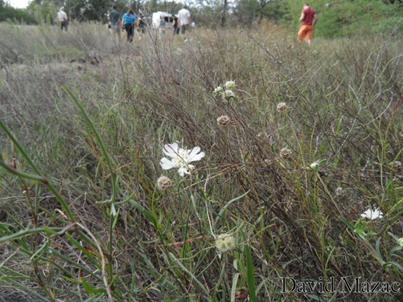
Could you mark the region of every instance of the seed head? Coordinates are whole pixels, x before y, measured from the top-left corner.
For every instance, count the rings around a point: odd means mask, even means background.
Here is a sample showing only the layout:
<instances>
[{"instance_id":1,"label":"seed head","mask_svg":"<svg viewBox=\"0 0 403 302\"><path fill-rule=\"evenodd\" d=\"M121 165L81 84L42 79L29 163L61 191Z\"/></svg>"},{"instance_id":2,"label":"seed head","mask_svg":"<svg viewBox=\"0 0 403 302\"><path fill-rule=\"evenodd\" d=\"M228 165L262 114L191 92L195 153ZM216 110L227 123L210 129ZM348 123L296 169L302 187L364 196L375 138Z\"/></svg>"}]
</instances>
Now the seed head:
<instances>
[{"instance_id":1,"label":"seed head","mask_svg":"<svg viewBox=\"0 0 403 302\"><path fill-rule=\"evenodd\" d=\"M173 185L171 179L165 176L160 176L158 180L157 181L157 185L159 190L165 190Z\"/></svg>"},{"instance_id":2,"label":"seed head","mask_svg":"<svg viewBox=\"0 0 403 302\"><path fill-rule=\"evenodd\" d=\"M341 196L345 194L345 192L343 188L339 187L335 190L336 197L337 196Z\"/></svg>"},{"instance_id":3,"label":"seed head","mask_svg":"<svg viewBox=\"0 0 403 302\"><path fill-rule=\"evenodd\" d=\"M223 115L217 118L217 124L221 126L226 126L230 124L231 123L231 119L226 115Z\"/></svg>"},{"instance_id":4,"label":"seed head","mask_svg":"<svg viewBox=\"0 0 403 302\"><path fill-rule=\"evenodd\" d=\"M282 112L286 111L288 107L287 107L286 103L282 102L277 105L277 110L278 112Z\"/></svg>"},{"instance_id":5,"label":"seed head","mask_svg":"<svg viewBox=\"0 0 403 302\"><path fill-rule=\"evenodd\" d=\"M279 154L280 158L285 159L289 158L291 154L291 151L285 147L286 148L283 148L281 149Z\"/></svg>"}]
</instances>

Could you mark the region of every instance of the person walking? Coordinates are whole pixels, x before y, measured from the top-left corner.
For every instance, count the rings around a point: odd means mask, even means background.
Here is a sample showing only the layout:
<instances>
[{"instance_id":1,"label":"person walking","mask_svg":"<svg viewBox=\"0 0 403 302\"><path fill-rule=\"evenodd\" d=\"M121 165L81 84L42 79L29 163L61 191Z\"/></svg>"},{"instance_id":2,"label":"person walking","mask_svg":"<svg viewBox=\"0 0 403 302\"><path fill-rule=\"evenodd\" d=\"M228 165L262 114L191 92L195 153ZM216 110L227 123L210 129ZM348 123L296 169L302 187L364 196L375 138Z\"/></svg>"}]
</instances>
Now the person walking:
<instances>
[{"instance_id":1,"label":"person walking","mask_svg":"<svg viewBox=\"0 0 403 302\"><path fill-rule=\"evenodd\" d=\"M61 30L65 29L67 32L68 28L68 19L67 15L64 10L64 7L62 6L57 14L57 18L58 20L61 24Z\"/></svg>"},{"instance_id":2,"label":"person walking","mask_svg":"<svg viewBox=\"0 0 403 302\"><path fill-rule=\"evenodd\" d=\"M304 3L303 8L299 22L301 22L301 25L298 34L298 39L300 42L303 38L304 39L306 40L309 46L311 46L312 34L315 25L317 21L317 15L315 11L311 8L310 7L308 3Z\"/></svg>"},{"instance_id":3,"label":"person walking","mask_svg":"<svg viewBox=\"0 0 403 302\"><path fill-rule=\"evenodd\" d=\"M172 18L173 22L172 23L174 31L173 30L173 35L175 35L179 34L179 30L178 19L175 15L176 14L172 14Z\"/></svg>"},{"instance_id":4,"label":"person walking","mask_svg":"<svg viewBox=\"0 0 403 302\"><path fill-rule=\"evenodd\" d=\"M136 16L135 18L134 11L131 9L129 9L127 13L123 14L122 22L122 26L125 30L127 33L127 41L131 43L133 41L134 33L134 26L137 25Z\"/></svg>"},{"instance_id":5,"label":"person walking","mask_svg":"<svg viewBox=\"0 0 403 302\"><path fill-rule=\"evenodd\" d=\"M118 40L119 42L121 38L120 21L120 14L117 10L117 5L113 5L112 10L109 14L108 20L110 23L112 35L113 34L114 39L116 34L117 36L118 34Z\"/></svg>"},{"instance_id":6,"label":"person walking","mask_svg":"<svg viewBox=\"0 0 403 302\"><path fill-rule=\"evenodd\" d=\"M138 14L139 27L139 31L144 34L145 32L146 25L145 18L144 14L143 14L141 9L139 9Z\"/></svg>"},{"instance_id":7,"label":"person walking","mask_svg":"<svg viewBox=\"0 0 403 302\"><path fill-rule=\"evenodd\" d=\"M180 33L183 34L185 34L186 30L188 30L192 21L191 18L191 16L189 10L188 10L186 5L183 5L183 7L178 13L178 21L180 29Z\"/></svg>"}]
</instances>

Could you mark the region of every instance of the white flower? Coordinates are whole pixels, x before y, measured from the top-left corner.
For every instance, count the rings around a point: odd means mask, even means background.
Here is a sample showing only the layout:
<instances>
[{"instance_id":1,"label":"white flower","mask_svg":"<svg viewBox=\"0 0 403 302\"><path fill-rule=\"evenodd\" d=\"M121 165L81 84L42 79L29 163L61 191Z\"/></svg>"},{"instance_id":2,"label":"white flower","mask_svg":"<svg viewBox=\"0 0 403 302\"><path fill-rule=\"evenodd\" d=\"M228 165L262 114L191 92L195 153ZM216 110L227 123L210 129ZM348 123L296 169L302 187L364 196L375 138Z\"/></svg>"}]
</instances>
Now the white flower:
<instances>
[{"instance_id":1,"label":"white flower","mask_svg":"<svg viewBox=\"0 0 403 302\"><path fill-rule=\"evenodd\" d=\"M235 82L233 81L227 81L224 86L225 86L226 89L231 89L235 87Z\"/></svg>"},{"instance_id":2,"label":"white flower","mask_svg":"<svg viewBox=\"0 0 403 302\"><path fill-rule=\"evenodd\" d=\"M165 176L160 176L157 182L158 189L163 190L164 190L172 186L172 182L171 179Z\"/></svg>"},{"instance_id":3,"label":"white flower","mask_svg":"<svg viewBox=\"0 0 403 302\"><path fill-rule=\"evenodd\" d=\"M284 159L288 158L291 154L291 151L285 147L286 148L283 148L281 149L279 154L280 156L280 158Z\"/></svg>"},{"instance_id":4,"label":"white flower","mask_svg":"<svg viewBox=\"0 0 403 302\"><path fill-rule=\"evenodd\" d=\"M233 91L228 89L226 91L225 89L224 96L226 98L235 97L235 95Z\"/></svg>"},{"instance_id":5,"label":"white flower","mask_svg":"<svg viewBox=\"0 0 403 302\"><path fill-rule=\"evenodd\" d=\"M403 238L399 238L397 241L398 244L402 247L403 247Z\"/></svg>"},{"instance_id":6,"label":"white flower","mask_svg":"<svg viewBox=\"0 0 403 302\"><path fill-rule=\"evenodd\" d=\"M287 107L286 103L282 102L277 105L277 110L278 112L282 112L286 111L288 107Z\"/></svg>"},{"instance_id":7,"label":"white flower","mask_svg":"<svg viewBox=\"0 0 403 302\"><path fill-rule=\"evenodd\" d=\"M189 163L201 160L205 156L205 152L200 152L201 148L197 146L190 150L179 148L177 142L172 144L166 144L163 149L164 154L172 158L168 160L166 157L162 158L160 162L161 168L165 170L168 170L172 168L179 168L178 172L182 177L186 174L190 174L190 171L194 169L195 167Z\"/></svg>"},{"instance_id":8,"label":"white flower","mask_svg":"<svg viewBox=\"0 0 403 302\"><path fill-rule=\"evenodd\" d=\"M373 220L378 218L382 218L383 217L383 213L377 208L373 210L369 208L365 212L361 214L361 217L367 218Z\"/></svg>"},{"instance_id":9,"label":"white flower","mask_svg":"<svg viewBox=\"0 0 403 302\"><path fill-rule=\"evenodd\" d=\"M217 95L221 95L223 92L223 88L220 86L219 86L214 90L214 94Z\"/></svg>"},{"instance_id":10,"label":"white flower","mask_svg":"<svg viewBox=\"0 0 403 302\"><path fill-rule=\"evenodd\" d=\"M227 234L222 234L218 236L216 240L216 247L219 251L224 252L231 250L235 248L235 240L234 236Z\"/></svg>"}]
</instances>

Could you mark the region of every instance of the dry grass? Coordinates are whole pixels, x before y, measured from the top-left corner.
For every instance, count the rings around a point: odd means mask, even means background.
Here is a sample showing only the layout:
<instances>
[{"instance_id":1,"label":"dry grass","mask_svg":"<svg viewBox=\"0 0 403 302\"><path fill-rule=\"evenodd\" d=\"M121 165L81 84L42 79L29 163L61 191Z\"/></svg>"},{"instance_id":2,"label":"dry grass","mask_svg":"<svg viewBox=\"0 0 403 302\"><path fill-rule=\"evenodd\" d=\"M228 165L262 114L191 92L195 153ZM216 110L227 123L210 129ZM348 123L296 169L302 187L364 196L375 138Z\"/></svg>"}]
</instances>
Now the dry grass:
<instances>
[{"instance_id":1,"label":"dry grass","mask_svg":"<svg viewBox=\"0 0 403 302\"><path fill-rule=\"evenodd\" d=\"M133 45L115 45L102 25L77 25L62 34L53 27L29 30L6 26L0 39L3 45L0 96L0 116L41 172L57 190L71 212L73 219L66 217L66 208L44 184L2 172L0 233L9 237L20 231L23 235L1 241L0 267L1 285L17 291L17 282L26 293L29 288L50 301L107 301L112 299L118 301L234 301L236 292L243 287L249 288L251 301L355 300L399 301L402 295L353 293L345 297L339 293L281 293L282 277L311 281L359 277L364 281L401 282L400 251L394 236L401 238L402 169L393 163L401 160L403 124L401 118L401 51L395 37L329 41L316 40L312 48L296 43L294 36L272 25L266 24L253 30L193 31L187 38L147 36ZM175 170L163 171L159 165L164 144L176 141L189 148L199 145L206 154L191 175L181 178ZM15 154L17 170L37 174L17 148L13 148L8 137L0 133L4 160L10 163ZM235 250L220 254L215 247L215 235L232 232L238 241ZM234 98L225 99L213 93L214 89L230 80L235 80ZM370 206L380 208L385 215L381 220L359 221L360 214ZM69 88L89 115L107 150L105 154L89 122L64 87ZM118 216L110 216L111 204L96 203L110 199L116 189L116 204L132 195L130 202L116 206ZM165 191L159 191L155 184L161 174L171 177L174 186ZM26 230L46 227L64 229L63 235L52 235L43 230L25 234ZM226 114L232 122L226 127L218 125L216 119ZM288 109L279 113L276 108L282 101ZM320 159L319 170L306 168ZM292 152L287 158L280 151L284 148ZM343 194L335 195L338 188L343 188ZM117 186L110 183L116 176ZM256 287L251 285L251 273Z\"/></svg>"}]
</instances>

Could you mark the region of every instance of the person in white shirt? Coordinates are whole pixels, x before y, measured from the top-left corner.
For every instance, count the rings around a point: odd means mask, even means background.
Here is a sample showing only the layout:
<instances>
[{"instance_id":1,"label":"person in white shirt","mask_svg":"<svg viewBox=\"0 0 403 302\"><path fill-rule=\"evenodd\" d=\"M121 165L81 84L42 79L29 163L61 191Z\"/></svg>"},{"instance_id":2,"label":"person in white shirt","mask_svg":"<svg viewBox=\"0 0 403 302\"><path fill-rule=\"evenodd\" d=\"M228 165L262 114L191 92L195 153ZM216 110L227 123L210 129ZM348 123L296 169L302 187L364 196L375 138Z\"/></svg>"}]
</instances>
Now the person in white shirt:
<instances>
[{"instance_id":1,"label":"person in white shirt","mask_svg":"<svg viewBox=\"0 0 403 302\"><path fill-rule=\"evenodd\" d=\"M183 5L183 7L178 13L178 21L180 29L180 33L183 34L185 34L186 30L189 29L191 22L192 22L190 13L186 5Z\"/></svg>"},{"instance_id":2,"label":"person in white shirt","mask_svg":"<svg viewBox=\"0 0 403 302\"><path fill-rule=\"evenodd\" d=\"M64 11L64 7L61 7L57 15L57 18L58 20L61 24L61 29L65 28L66 32L67 31L68 23L68 19L67 15Z\"/></svg>"}]
</instances>

